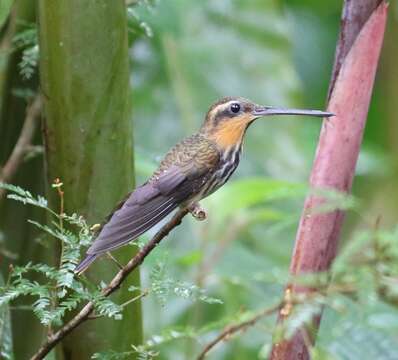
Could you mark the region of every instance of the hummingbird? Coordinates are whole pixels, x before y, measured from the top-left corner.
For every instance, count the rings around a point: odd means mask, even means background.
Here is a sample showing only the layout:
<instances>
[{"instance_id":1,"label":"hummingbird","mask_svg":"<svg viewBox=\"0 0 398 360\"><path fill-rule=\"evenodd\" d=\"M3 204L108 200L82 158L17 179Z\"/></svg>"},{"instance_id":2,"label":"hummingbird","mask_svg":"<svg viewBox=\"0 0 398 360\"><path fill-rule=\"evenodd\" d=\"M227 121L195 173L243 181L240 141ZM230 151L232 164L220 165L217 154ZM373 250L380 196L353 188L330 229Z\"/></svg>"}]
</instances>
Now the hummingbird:
<instances>
[{"instance_id":1,"label":"hummingbird","mask_svg":"<svg viewBox=\"0 0 398 360\"><path fill-rule=\"evenodd\" d=\"M257 118L278 115L300 115L318 117L330 117L335 115L329 112L314 110L286 109L268 106L262 106L241 97L225 97L212 105L206 114L204 122L198 132L184 139L169 150L152 176L142 185L133 190L109 217L104 225L100 229L96 238L87 251L86 256L76 268L75 273L79 274L86 270L98 257L132 241L157 224L169 214L178 207L187 208L192 215L199 220L203 220L207 215L197 202L213 193L227 182L238 166L241 156L243 140L247 129Z\"/></svg>"}]
</instances>

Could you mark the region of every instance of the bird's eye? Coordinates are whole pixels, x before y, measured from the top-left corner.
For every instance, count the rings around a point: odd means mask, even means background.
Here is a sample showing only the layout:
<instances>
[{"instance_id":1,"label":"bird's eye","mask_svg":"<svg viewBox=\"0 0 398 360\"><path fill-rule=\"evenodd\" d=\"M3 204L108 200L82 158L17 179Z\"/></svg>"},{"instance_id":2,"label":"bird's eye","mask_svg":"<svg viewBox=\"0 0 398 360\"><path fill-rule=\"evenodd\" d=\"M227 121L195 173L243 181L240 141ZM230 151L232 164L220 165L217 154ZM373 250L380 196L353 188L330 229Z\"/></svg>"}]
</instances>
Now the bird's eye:
<instances>
[{"instance_id":1,"label":"bird's eye","mask_svg":"<svg viewBox=\"0 0 398 360\"><path fill-rule=\"evenodd\" d=\"M239 112L241 108L239 104L237 103L233 103L230 108L233 113L237 113Z\"/></svg>"}]
</instances>

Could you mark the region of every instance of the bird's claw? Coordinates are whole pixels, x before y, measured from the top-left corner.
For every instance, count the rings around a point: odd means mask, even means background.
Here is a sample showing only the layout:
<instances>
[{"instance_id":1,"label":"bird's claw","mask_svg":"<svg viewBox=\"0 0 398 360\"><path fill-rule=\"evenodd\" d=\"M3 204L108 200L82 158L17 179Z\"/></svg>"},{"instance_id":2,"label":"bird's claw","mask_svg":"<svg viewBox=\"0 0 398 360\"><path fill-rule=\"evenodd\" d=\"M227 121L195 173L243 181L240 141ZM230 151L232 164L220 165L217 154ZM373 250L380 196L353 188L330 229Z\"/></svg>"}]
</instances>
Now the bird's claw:
<instances>
[{"instance_id":1,"label":"bird's claw","mask_svg":"<svg viewBox=\"0 0 398 360\"><path fill-rule=\"evenodd\" d=\"M207 214L206 210L201 207L200 204L195 202L189 207L189 211L194 218L199 221L203 221L204 220L207 218Z\"/></svg>"}]
</instances>

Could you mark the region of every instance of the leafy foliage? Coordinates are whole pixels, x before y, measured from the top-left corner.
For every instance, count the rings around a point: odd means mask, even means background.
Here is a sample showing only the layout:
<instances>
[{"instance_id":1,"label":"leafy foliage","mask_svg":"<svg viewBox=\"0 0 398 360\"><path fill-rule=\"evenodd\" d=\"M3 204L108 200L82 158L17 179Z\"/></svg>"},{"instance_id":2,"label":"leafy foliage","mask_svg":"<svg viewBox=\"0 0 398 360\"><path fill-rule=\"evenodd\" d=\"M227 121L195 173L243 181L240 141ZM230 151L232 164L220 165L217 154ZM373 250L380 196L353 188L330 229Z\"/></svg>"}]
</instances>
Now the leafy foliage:
<instances>
[{"instance_id":1,"label":"leafy foliage","mask_svg":"<svg viewBox=\"0 0 398 360\"><path fill-rule=\"evenodd\" d=\"M31 78L37 69L39 57L39 48L38 41L37 28L36 24L25 24L24 29L15 35L13 41L15 49L21 49L22 53L21 60L18 65L20 70L20 73L23 79L27 80Z\"/></svg>"},{"instance_id":2,"label":"leafy foliage","mask_svg":"<svg viewBox=\"0 0 398 360\"><path fill-rule=\"evenodd\" d=\"M105 360L119 360L130 359L134 355L137 360L150 360L155 358L158 354L157 352L145 350L141 347L132 346L133 350L124 352L109 351L100 353L93 354L92 359Z\"/></svg>"},{"instance_id":3,"label":"leafy foliage","mask_svg":"<svg viewBox=\"0 0 398 360\"><path fill-rule=\"evenodd\" d=\"M23 189L17 186L10 184L8 184L0 183L0 187L11 192L13 192L7 196L9 197L7 198L22 202L24 204L29 204L38 207L46 209L52 213L53 213L52 210L47 207L47 201L44 197L40 196L40 195L35 198L30 192Z\"/></svg>"},{"instance_id":4,"label":"leafy foliage","mask_svg":"<svg viewBox=\"0 0 398 360\"><path fill-rule=\"evenodd\" d=\"M318 190L313 191L329 200L314 213L324 213L337 208L348 210L346 228L342 235L343 245L330 273L290 279L287 269L296 227L306 189L300 184L307 179L320 124L316 121L298 120L263 121L249 129L245 146L245 156L236 175L229 184L206 201L210 219L204 224L184 222L183 227L172 234L173 240L162 244L171 256L166 265L158 257L159 249L145 262L144 281L151 296L144 302L148 337L139 356L143 358L151 351L161 359L191 358L225 326L245 320L254 314L254 309L279 302L285 282L292 281L318 289L311 298L293 299L299 303L280 335L289 335L296 328L306 323L322 306L324 314L316 347L311 351L314 359L395 359L397 326L396 251L397 232L395 227L383 229L374 226L375 218L381 214L383 224L396 223L396 187L394 142L384 134L394 134L394 98L394 80L384 65L380 70L384 78L379 82L357 171L354 192L362 201ZM238 0L202 1L158 1L128 0L129 41L131 45L137 170L143 182L151 173L160 157L174 142L198 128L208 105L218 97L238 94L269 105L320 107L324 105L341 8L341 2L297 1L260 1L246 2ZM234 338L234 342L211 354L216 359L267 358L275 319L263 318L261 327ZM76 294L67 286L72 286L68 274L75 256L71 245L71 255L65 262L64 285L60 285L57 308L60 315L50 305L44 308L46 297L35 296L41 317L45 310L53 314L55 324L71 309L82 303L81 298L102 300L97 287L83 283ZM224 305L204 307L203 301L182 301L172 286L178 283L193 284L222 299ZM55 221L45 232L53 239L74 237L88 245L91 234L87 227L71 223L72 235L59 230L57 214L53 214ZM51 300L55 298L58 284L51 267L39 272L51 287L36 290L50 293ZM98 358L128 358L138 353L133 349L124 353L98 354ZM396 51L386 44L385 63L395 64ZM26 33L25 49L33 48L36 42L34 31ZM30 93L14 88L14 94L25 97ZM22 278L29 280L33 269L23 273ZM0 0L0 6L11 4L11 0ZM27 68L35 66L28 56Z\"/></svg>"},{"instance_id":5,"label":"leafy foliage","mask_svg":"<svg viewBox=\"0 0 398 360\"><path fill-rule=\"evenodd\" d=\"M23 51L21 63L20 61L19 65L20 69L20 73L24 79L30 79L33 75L38 64L39 53L39 49L38 45L34 45L34 46L28 48Z\"/></svg>"},{"instance_id":6,"label":"leafy foliage","mask_svg":"<svg viewBox=\"0 0 398 360\"><path fill-rule=\"evenodd\" d=\"M60 242L62 250L59 266L55 267L44 264L35 264L29 263L24 266L16 266L11 269L7 284L0 288L0 305L2 306L22 296L31 296L35 299L31 306L32 311L44 326L61 325L66 314L76 308L84 301L93 301L99 315L120 319L120 307L102 296L98 287L94 292L89 290L82 282L75 278L73 271L80 258L80 249L91 242L92 233L84 219L76 214L69 216L63 213L59 215L48 207L47 200L40 196L35 197L29 192L24 190L19 187L7 184L0 184L1 187L11 191L8 198L44 209L50 213L56 220L52 222L52 227L40 224L34 221L29 221L34 225L53 238ZM41 274L44 278L42 283L30 280L28 275L33 272ZM74 227L75 232L64 227L64 221Z\"/></svg>"},{"instance_id":7,"label":"leafy foliage","mask_svg":"<svg viewBox=\"0 0 398 360\"><path fill-rule=\"evenodd\" d=\"M8 198L20 202L25 205L31 205L47 211L54 219L49 227L32 220L28 221L52 238L60 242L62 250L58 267L45 264L34 264L30 262L23 266L15 266L11 268L7 283L0 287L0 309L4 309L20 297L27 297L32 299L30 309L44 326L49 328L62 325L66 315L84 302L91 301L94 305L96 316L101 317L109 317L119 321L122 317L122 308L140 297L133 298L124 304L116 304L102 294L103 284L95 285L86 283L80 279L75 277L73 271L79 260L81 248L90 244L92 239L92 232L85 220L76 214L68 215L64 213L59 214L49 208L47 200L40 196L34 196L28 191L13 185L0 183L0 187L9 191ZM166 274L165 263L159 262L153 269L151 278L152 283L150 288L140 296L153 292L158 299L165 304L170 293L182 298L194 301L202 301L210 304L222 302L220 300L207 296L204 290L195 285L180 281L174 280ZM139 359L152 359L157 353L149 349L137 347L130 352L120 353L112 352L101 354L93 354L94 358L115 359L128 358L132 353L136 353ZM42 281L38 282L30 279L32 273L40 274ZM140 289L132 287L128 290L135 292ZM6 341L4 342L4 351L8 350ZM63 186L60 182L54 187ZM63 191L57 192L63 196Z\"/></svg>"},{"instance_id":8,"label":"leafy foliage","mask_svg":"<svg viewBox=\"0 0 398 360\"><path fill-rule=\"evenodd\" d=\"M136 7L144 7L150 10L155 6L156 0L133 0L131 1L127 1L127 19L129 32L136 37L144 35L148 37L153 37L153 29L149 26L147 22L143 21L136 10Z\"/></svg>"},{"instance_id":9,"label":"leafy foliage","mask_svg":"<svg viewBox=\"0 0 398 360\"><path fill-rule=\"evenodd\" d=\"M178 297L195 301L199 300L211 304L222 304L222 300L207 296L205 291L196 285L181 281L175 280L168 276L166 270L167 266L167 262L158 262L153 268L151 272L151 280L152 282L151 287L160 304L164 306L167 302L168 298L171 293Z\"/></svg>"},{"instance_id":10,"label":"leafy foliage","mask_svg":"<svg viewBox=\"0 0 398 360\"><path fill-rule=\"evenodd\" d=\"M364 337L378 336L378 331L389 329L397 323L385 322L380 314L373 309L388 306L389 318L393 313L397 317L398 288L395 280L398 275L396 243L398 236L398 227L388 231L379 229L377 224L373 229L360 231L348 244L337 258L330 272L300 276L289 280L294 283L312 288L314 292L292 299L285 299L285 304L294 304L285 324L279 331L279 336L290 337L297 329L310 323L312 319L324 310L332 311L350 320L342 323L354 323L352 317L361 307L368 310L363 315L368 319L366 331L357 324L358 330L352 325L351 330ZM91 244L92 232L84 219L76 214L68 215L56 212L49 208L45 198L33 195L20 187L7 184L0 184L4 188L11 192L7 198L45 210L54 218L50 226L30 220L30 223L61 244L62 252L58 266L29 263L23 266L16 266L11 269L7 283L0 287L0 309L22 297L32 298L30 309L45 327L61 326L66 315L84 302L90 301L94 303L96 316L105 316L118 320L122 318L123 308L138 297L123 304L117 304L102 295L103 284L87 284L74 277L73 270L78 262L81 247ZM134 354L140 359L151 359L161 355L159 348L168 347L173 341L206 338L215 331L231 323L238 323L250 319L254 312L248 311L222 317L216 321L206 322L197 327L166 328L161 335L154 335L142 345L121 353L113 351L93 354L93 359L126 359ZM243 211L249 219L258 217L258 213L249 210L279 199L290 198L304 193L302 187L286 183L269 182L258 180L243 180L230 188L235 191L244 184L253 190L236 198L229 209L217 215L218 221L227 225L230 218ZM196 303L223 304L220 300L209 296L199 285L174 279L169 271L170 261L158 259L152 266L149 288L141 293L140 297L153 293L160 305L169 307L172 302L171 295ZM325 200L325 208L319 212L353 208L359 204L355 199L334 193L318 192ZM314 357L340 355L342 341L325 343L321 337L320 346L313 349ZM283 214L268 209L269 219L275 222L283 218ZM224 202L229 190L214 197L214 201ZM244 288L247 296L257 290L253 283L249 288L245 283ZM31 273L41 274L42 281L31 280ZM243 283L231 278L232 285L242 287ZM256 276L256 281L268 282L266 277ZM132 288L128 290L135 292L140 289ZM5 341L4 352L8 351ZM321 334L327 330L321 328ZM387 345L390 352L392 345Z\"/></svg>"}]
</instances>

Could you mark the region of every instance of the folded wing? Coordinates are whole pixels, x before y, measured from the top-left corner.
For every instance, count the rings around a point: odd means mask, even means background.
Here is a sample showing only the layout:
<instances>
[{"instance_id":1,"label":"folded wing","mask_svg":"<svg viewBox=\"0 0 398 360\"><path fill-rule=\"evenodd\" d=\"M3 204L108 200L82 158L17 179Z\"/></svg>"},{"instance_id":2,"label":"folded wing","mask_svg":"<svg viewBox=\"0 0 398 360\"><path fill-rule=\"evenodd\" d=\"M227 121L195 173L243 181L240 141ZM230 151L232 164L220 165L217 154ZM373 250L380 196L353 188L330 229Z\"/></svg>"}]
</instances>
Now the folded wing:
<instances>
[{"instance_id":1,"label":"folded wing","mask_svg":"<svg viewBox=\"0 0 398 360\"><path fill-rule=\"evenodd\" d=\"M87 251L87 256L75 269L75 273L81 273L100 255L132 241L158 223L180 205L187 201L200 192L202 187L213 174L214 166L209 166L209 162L203 161L200 147L191 146L195 156L189 156L178 164L174 164L161 171L158 176L153 176L148 182L134 190L110 217L99 233L93 244ZM211 156L211 165L218 161L220 155L216 149L210 150L207 147L204 151Z\"/></svg>"},{"instance_id":2,"label":"folded wing","mask_svg":"<svg viewBox=\"0 0 398 360\"><path fill-rule=\"evenodd\" d=\"M147 183L134 190L120 208L114 212L110 219L104 226L92 246L88 249L87 254L100 254L117 248L133 240L142 234L162 220L182 203L189 198L192 193L192 186L178 167L174 166L156 181Z\"/></svg>"}]
</instances>

